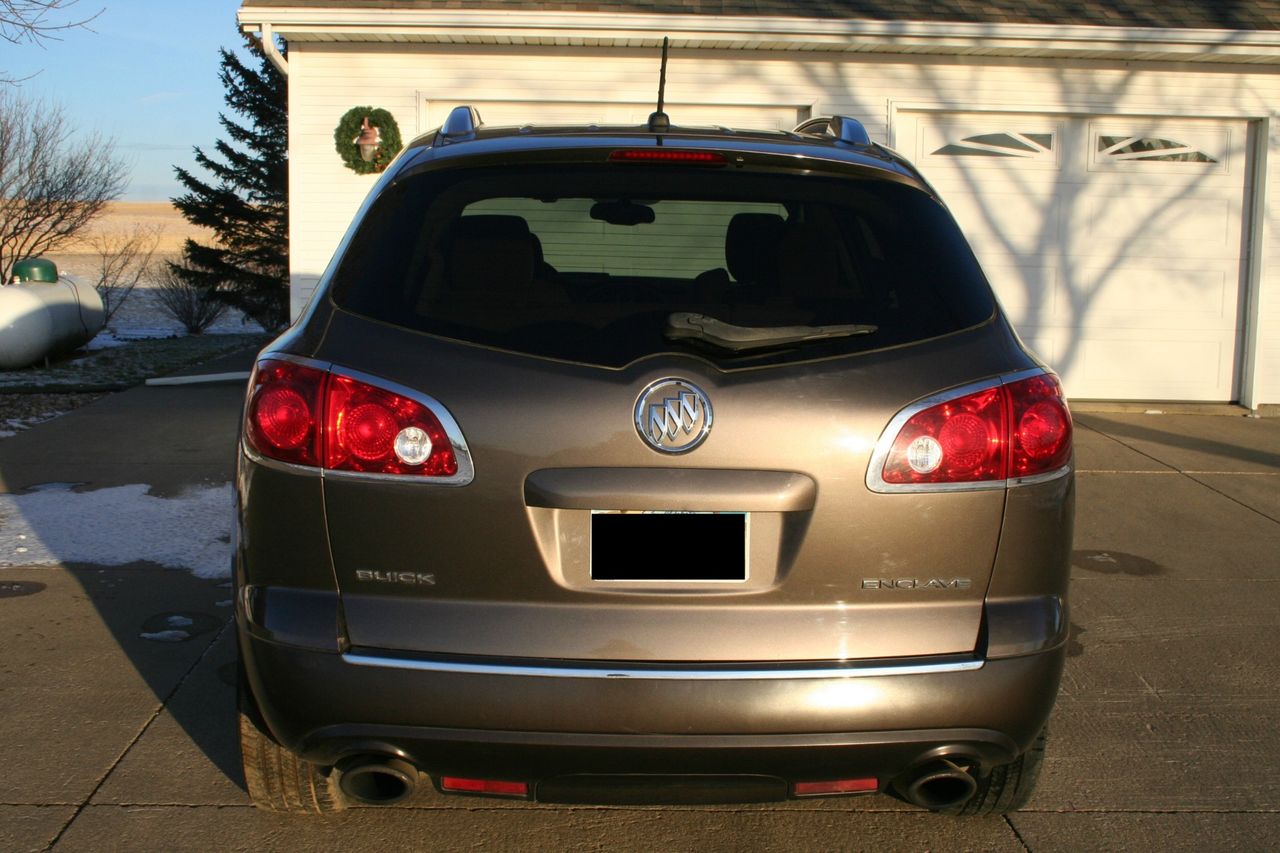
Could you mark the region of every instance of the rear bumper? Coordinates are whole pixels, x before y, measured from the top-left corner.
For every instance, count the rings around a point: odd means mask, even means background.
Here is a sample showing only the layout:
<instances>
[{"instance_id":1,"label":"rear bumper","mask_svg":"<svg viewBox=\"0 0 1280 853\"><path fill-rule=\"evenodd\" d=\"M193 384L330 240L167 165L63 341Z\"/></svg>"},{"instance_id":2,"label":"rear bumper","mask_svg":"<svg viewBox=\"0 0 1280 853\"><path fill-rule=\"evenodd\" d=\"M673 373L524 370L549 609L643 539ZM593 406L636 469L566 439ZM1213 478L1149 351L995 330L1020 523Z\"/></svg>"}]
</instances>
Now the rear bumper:
<instances>
[{"instance_id":1,"label":"rear bumper","mask_svg":"<svg viewBox=\"0 0 1280 853\"><path fill-rule=\"evenodd\" d=\"M786 780L876 776L882 783L939 752L965 754L986 768L1010 761L1031 744L1052 709L1063 662L1063 648L1018 658L970 663L968 667L898 666L875 674L757 673L727 672L722 680L702 669L687 679L668 669L658 676L610 677L599 668L580 675L559 666L530 666L529 660L440 667L425 658L407 659L367 649L355 655L282 644L245 630L241 624L240 643L249 685L272 732L283 745L311 761L329 766L350 755L373 753L403 757L431 774L543 780L568 774L764 774Z\"/></svg>"}]
</instances>

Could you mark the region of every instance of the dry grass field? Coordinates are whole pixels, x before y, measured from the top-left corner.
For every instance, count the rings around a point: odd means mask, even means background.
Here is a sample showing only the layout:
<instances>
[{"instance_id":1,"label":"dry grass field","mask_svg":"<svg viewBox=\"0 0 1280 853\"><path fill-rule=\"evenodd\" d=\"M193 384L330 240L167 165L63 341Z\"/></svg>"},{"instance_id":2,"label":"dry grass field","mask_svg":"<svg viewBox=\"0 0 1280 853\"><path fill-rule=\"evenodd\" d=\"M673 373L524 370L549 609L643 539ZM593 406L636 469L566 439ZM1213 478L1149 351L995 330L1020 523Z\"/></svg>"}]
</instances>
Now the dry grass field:
<instances>
[{"instance_id":1,"label":"dry grass field","mask_svg":"<svg viewBox=\"0 0 1280 853\"><path fill-rule=\"evenodd\" d=\"M83 277L92 277L97 260L92 247L95 237L106 235L127 235L136 227L153 228L159 232L159 242L156 252L157 258L177 259L184 241L189 237L205 243L212 241L212 233L206 229L191 226L169 202L120 202L110 203L105 213L93 222L89 228L72 242L46 255L58 265L60 272Z\"/></svg>"}]
</instances>

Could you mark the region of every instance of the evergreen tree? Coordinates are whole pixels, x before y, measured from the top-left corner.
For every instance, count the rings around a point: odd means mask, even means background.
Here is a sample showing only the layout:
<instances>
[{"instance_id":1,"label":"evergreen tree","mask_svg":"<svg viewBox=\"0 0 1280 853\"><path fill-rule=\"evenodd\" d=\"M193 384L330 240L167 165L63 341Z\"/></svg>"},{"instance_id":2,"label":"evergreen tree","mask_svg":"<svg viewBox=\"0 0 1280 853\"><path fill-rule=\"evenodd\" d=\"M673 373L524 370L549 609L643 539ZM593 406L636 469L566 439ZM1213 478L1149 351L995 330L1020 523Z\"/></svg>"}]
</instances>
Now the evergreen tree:
<instances>
[{"instance_id":1,"label":"evergreen tree","mask_svg":"<svg viewBox=\"0 0 1280 853\"><path fill-rule=\"evenodd\" d=\"M183 263L170 265L176 277L240 310L271 332L288 323L287 142L286 81L266 56L256 39L245 35L248 50L258 58L257 69L245 65L233 52L221 48L220 79L226 90L225 103L246 121L242 124L220 113L219 120L230 141L215 141L216 160L195 147L195 161L213 176L207 183L176 165L174 171L187 192L172 201L190 223L211 229L217 237L215 245L203 245L188 238L183 247Z\"/></svg>"}]
</instances>

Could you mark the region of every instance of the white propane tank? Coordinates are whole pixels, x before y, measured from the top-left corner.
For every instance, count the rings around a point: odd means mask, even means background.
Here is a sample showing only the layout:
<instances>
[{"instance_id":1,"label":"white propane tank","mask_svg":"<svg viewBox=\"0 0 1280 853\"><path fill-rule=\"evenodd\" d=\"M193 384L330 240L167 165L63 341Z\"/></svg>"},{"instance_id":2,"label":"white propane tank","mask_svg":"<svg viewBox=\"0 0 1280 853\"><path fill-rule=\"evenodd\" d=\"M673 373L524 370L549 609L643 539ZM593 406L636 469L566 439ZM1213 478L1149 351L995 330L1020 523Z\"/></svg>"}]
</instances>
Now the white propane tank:
<instances>
[{"instance_id":1,"label":"white propane tank","mask_svg":"<svg viewBox=\"0 0 1280 853\"><path fill-rule=\"evenodd\" d=\"M47 358L67 352L88 343L105 325L105 312L101 298L91 285L65 279L52 282L28 281L0 287L0 369L26 368Z\"/></svg>"}]
</instances>

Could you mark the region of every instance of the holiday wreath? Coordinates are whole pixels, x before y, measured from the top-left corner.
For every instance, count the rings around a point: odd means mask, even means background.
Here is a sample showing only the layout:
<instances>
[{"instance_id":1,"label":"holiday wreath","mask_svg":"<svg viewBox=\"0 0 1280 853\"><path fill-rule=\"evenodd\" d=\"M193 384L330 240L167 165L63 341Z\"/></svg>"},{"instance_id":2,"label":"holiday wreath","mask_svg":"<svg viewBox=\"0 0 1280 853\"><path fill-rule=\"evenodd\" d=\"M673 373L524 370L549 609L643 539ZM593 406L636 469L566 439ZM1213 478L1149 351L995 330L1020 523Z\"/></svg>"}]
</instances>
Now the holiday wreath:
<instances>
[{"instance_id":1,"label":"holiday wreath","mask_svg":"<svg viewBox=\"0 0 1280 853\"><path fill-rule=\"evenodd\" d=\"M402 147L402 142L398 126L393 116L387 110L366 106L359 106L348 110L342 117L334 131L334 138L336 150L348 168L359 174L382 172ZM362 144L357 143L363 136L366 141Z\"/></svg>"}]
</instances>

